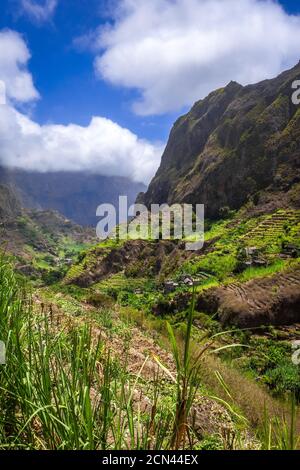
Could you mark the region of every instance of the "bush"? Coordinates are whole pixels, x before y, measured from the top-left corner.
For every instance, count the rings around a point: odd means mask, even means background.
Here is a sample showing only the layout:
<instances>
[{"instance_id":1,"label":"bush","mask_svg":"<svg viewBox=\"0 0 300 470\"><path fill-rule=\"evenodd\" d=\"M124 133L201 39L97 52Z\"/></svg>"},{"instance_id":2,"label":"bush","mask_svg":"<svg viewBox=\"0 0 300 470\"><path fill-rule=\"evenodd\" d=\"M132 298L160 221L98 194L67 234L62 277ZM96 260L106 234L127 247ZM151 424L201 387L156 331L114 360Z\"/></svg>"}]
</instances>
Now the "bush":
<instances>
[{"instance_id":1,"label":"bush","mask_svg":"<svg viewBox=\"0 0 300 470\"><path fill-rule=\"evenodd\" d=\"M42 278L43 282L47 285L51 285L56 283L62 279L64 278L65 273L63 269L59 269L61 270L53 270L47 271L42 274Z\"/></svg>"},{"instance_id":2,"label":"bush","mask_svg":"<svg viewBox=\"0 0 300 470\"><path fill-rule=\"evenodd\" d=\"M97 308L104 308L112 306L113 302L112 298L102 293L93 293L86 297L86 299L87 303L92 305Z\"/></svg>"},{"instance_id":3,"label":"bush","mask_svg":"<svg viewBox=\"0 0 300 470\"><path fill-rule=\"evenodd\" d=\"M207 451L222 450L223 448L223 444L221 439L220 436L216 435L212 435L206 437L201 441L199 446L199 450Z\"/></svg>"},{"instance_id":4,"label":"bush","mask_svg":"<svg viewBox=\"0 0 300 470\"><path fill-rule=\"evenodd\" d=\"M229 207L227 206L220 208L219 213L220 218L223 219L229 218L231 214L231 211Z\"/></svg>"},{"instance_id":5,"label":"bush","mask_svg":"<svg viewBox=\"0 0 300 470\"><path fill-rule=\"evenodd\" d=\"M280 363L277 367L273 369L269 369L264 376L264 380L273 391L277 394L281 396L285 395L288 391L295 395L297 402L300 402L300 372L298 366L294 365L290 360L286 359Z\"/></svg>"}]
</instances>

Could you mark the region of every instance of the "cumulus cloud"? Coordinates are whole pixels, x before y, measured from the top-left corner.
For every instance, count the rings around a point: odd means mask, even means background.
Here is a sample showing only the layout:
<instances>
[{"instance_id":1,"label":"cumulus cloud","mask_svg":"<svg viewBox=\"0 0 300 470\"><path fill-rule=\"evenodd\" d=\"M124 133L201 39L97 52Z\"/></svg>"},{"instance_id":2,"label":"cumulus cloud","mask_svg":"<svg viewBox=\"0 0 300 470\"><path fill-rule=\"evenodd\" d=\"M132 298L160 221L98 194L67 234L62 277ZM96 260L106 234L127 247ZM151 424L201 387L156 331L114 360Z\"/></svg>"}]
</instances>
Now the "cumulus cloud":
<instances>
[{"instance_id":1,"label":"cumulus cloud","mask_svg":"<svg viewBox=\"0 0 300 470\"><path fill-rule=\"evenodd\" d=\"M98 41L101 49L95 61L95 68L98 76L115 85L140 90L140 99L133 104L133 109L137 114L144 115L158 114L177 110L203 97L216 88L223 86L231 80L235 80L243 84L251 83L274 76L284 69L296 64L300 57L300 16L289 16L275 0L150 0L118 0L118 7L114 11L114 21L100 30Z\"/></svg>"},{"instance_id":2,"label":"cumulus cloud","mask_svg":"<svg viewBox=\"0 0 300 470\"><path fill-rule=\"evenodd\" d=\"M3 104L5 100L0 101L0 165L42 172L53 171L86 171L109 176L125 176L137 181L148 183L158 168L163 147L138 138L134 133L103 117L93 117L89 125L85 127L73 124L65 125L40 125L17 109L17 104L34 101L39 95L33 84L33 80L27 68L30 53L22 37L14 31L1 31L0 36L0 79L6 86L7 104Z\"/></svg>"},{"instance_id":3,"label":"cumulus cloud","mask_svg":"<svg viewBox=\"0 0 300 470\"><path fill-rule=\"evenodd\" d=\"M58 0L42 0L42 2L37 0L21 0L21 6L22 10L29 18L38 23L43 23L49 21L53 16L55 12L58 2Z\"/></svg>"},{"instance_id":4,"label":"cumulus cloud","mask_svg":"<svg viewBox=\"0 0 300 470\"><path fill-rule=\"evenodd\" d=\"M0 106L0 141L1 155L0 162L4 166L44 172L51 171L85 171L110 176L123 176L128 177L135 181L149 183L159 165L162 149L160 145L155 145L140 139L130 131L107 119L100 117L93 117L89 125L85 127L72 124L66 126L60 125L47 125L41 126L33 121L10 106Z\"/></svg>"},{"instance_id":5,"label":"cumulus cloud","mask_svg":"<svg viewBox=\"0 0 300 470\"><path fill-rule=\"evenodd\" d=\"M5 83L7 98L20 103L25 103L37 99L39 96L38 92L34 86L31 74L27 71L27 65L30 58L30 53L22 37L16 32L9 30L0 31L0 79Z\"/></svg>"}]
</instances>

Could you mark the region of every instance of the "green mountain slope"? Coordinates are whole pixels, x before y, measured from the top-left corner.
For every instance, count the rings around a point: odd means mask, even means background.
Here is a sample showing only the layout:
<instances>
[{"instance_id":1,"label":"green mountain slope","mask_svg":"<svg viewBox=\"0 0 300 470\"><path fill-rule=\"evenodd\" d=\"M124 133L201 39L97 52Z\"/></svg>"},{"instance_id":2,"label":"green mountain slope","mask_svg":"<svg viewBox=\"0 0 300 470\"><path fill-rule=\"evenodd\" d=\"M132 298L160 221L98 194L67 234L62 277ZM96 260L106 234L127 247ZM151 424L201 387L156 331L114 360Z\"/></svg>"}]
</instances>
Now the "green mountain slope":
<instances>
[{"instance_id":1,"label":"green mountain slope","mask_svg":"<svg viewBox=\"0 0 300 470\"><path fill-rule=\"evenodd\" d=\"M56 279L62 276L66 265L70 264L79 252L95 241L93 230L81 227L67 219L57 212L51 211L26 210L22 206L17 189L13 186L7 185L0 185L0 248L16 258L18 270L37 279L42 277L46 280Z\"/></svg>"},{"instance_id":2,"label":"green mountain slope","mask_svg":"<svg viewBox=\"0 0 300 470\"><path fill-rule=\"evenodd\" d=\"M140 194L138 200L149 206L154 203L204 203L206 211L206 241L203 249L197 252L186 252L184 243L177 241L133 241L102 244L83 255L79 263L72 267L66 278L66 283L90 289L97 293L107 293L156 315L174 315L186 309L191 299L191 284L197 283L198 311L214 316L224 324L233 323L238 326L255 327L265 325L287 325L299 322L300 282L300 108L292 103L292 84L300 75L300 64L274 79L245 87L233 82L223 89L213 92L205 99L196 103L190 112L175 123L159 169L145 194ZM141 293L140 279L147 280Z\"/></svg>"}]
</instances>

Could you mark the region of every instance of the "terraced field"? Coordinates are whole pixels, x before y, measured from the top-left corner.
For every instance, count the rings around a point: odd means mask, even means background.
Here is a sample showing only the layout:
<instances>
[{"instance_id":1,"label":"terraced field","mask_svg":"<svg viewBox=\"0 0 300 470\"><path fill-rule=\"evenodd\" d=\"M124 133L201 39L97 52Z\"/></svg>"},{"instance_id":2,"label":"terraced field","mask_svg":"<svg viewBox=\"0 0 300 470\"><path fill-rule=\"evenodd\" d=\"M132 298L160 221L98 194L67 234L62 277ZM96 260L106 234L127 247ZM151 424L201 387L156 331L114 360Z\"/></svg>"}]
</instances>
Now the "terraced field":
<instances>
[{"instance_id":1,"label":"terraced field","mask_svg":"<svg viewBox=\"0 0 300 470\"><path fill-rule=\"evenodd\" d=\"M281 236L285 235L289 235L294 238L300 238L300 211L286 210L280 210L267 217L245 235L240 238L248 244L260 246L266 244L277 244Z\"/></svg>"},{"instance_id":2,"label":"terraced field","mask_svg":"<svg viewBox=\"0 0 300 470\"><path fill-rule=\"evenodd\" d=\"M234 283L215 289L205 293L205 297L200 298L200 305L210 311L218 311L219 317L222 323L230 323L235 324L241 327L255 327L263 325L287 325L300 322L300 265L290 270L264 278L252 280L243 284Z\"/></svg>"}]
</instances>

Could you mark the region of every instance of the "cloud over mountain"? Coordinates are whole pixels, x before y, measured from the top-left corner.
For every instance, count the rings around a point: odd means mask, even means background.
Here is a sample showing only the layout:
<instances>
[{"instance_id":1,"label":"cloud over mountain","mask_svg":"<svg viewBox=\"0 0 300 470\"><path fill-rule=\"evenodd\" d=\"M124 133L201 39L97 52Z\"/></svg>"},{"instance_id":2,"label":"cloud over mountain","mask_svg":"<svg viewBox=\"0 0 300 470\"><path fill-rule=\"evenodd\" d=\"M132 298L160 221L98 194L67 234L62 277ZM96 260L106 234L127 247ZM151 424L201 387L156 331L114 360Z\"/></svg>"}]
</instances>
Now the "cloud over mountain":
<instances>
[{"instance_id":1,"label":"cloud over mountain","mask_svg":"<svg viewBox=\"0 0 300 470\"><path fill-rule=\"evenodd\" d=\"M31 170L37 170L42 172L51 171L85 171L110 176L124 176L140 182L149 183L159 165L162 152L162 148L140 139L130 131L107 119L100 117L93 117L90 123L87 127L70 124L66 126L60 125L45 125L41 126L9 106L0 106L0 144L1 148L0 161L3 165Z\"/></svg>"},{"instance_id":2,"label":"cloud over mountain","mask_svg":"<svg viewBox=\"0 0 300 470\"><path fill-rule=\"evenodd\" d=\"M97 42L99 53L95 60L95 68L98 76L115 85L139 90L141 98L133 104L134 111L141 115L159 114L180 109L207 95L212 90L225 85L233 79L243 84L253 83L274 76L298 62L300 55L300 16L288 15L280 5L274 0L118 0L118 7L113 10L114 22L99 29Z\"/></svg>"},{"instance_id":3,"label":"cloud over mountain","mask_svg":"<svg viewBox=\"0 0 300 470\"><path fill-rule=\"evenodd\" d=\"M0 79L6 84L7 100L7 105L0 105L0 164L29 170L45 171L87 171L108 176L122 176L129 177L136 181L148 183L158 168L162 151L162 147L139 138L129 130L106 118L96 116L92 118L90 124L85 127L74 124L64 125L53 124L45 125L40 125L18 109L19 104L29 103L39 97L38 92L34 86L32 77L27 68L30 55L27 45L19 34L13 31L0 32Z\"/></svg>"}]
</instances>

